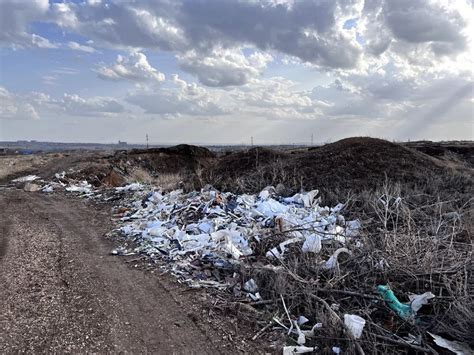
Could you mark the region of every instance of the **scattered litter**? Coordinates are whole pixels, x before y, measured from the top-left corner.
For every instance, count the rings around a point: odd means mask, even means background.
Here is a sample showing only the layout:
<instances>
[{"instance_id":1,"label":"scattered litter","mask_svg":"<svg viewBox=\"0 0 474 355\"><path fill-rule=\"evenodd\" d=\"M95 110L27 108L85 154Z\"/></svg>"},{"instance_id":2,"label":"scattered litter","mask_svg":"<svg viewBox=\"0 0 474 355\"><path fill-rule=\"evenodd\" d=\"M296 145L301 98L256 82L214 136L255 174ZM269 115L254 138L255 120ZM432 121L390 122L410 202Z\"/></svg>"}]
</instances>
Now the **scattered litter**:
<instances>
[{"instance_id":1,"label":"scattered litter","mask_svg":"<svg viewBox=\"0 0 474 355\"><path fill-rule=\"evenodd\" d=\"M142 190L144 186L140 183L132 183L122 187L117 187L114 189L118 192L125 191L137 191Z\"/></svg>"},{"instance_id":2,"label":"scattered litter","mask_svg":"<svg viewBox=\"0 0 474 355\"><path fill-rule=\"evenodd\" d=\"M64 171L61 172L63 173L55 173L55 178L59 180L62 179L64 179L66 175L66 172Z\"/></svg>"},{"instance_id":3,"label":"scattered litter","mask_svg":"<svg viewBox=\"0 0 474 355\"><path fill-rule=\"evenodd\" d=\"M434 293L426 292L420 295L414 295L416 294L409 295L410 303L401 303L397 298L393 292L388 285L379 285L377 288L379 292L387 303L390 308L394 311L403 319L407 320L414 317L419 310L423 305L427 304L429 300L435 297Z\"/></svg>"},{"instance_id":4,"label":"scattered litter","mask_svg":"<svg viewBox=\"0 0 474 355\"><path fill-rule=\"evenodd\" d=\"M87 181L83 181L78 184L77 185L73 184L65 188L66 191L71 192L76 192L88 194L92 192L92 187Z\"/></svg>"},{"instance_id":5,"label":"scattered litter","mask_svg":"<svg viewBox=\"0 0 474 355\"><path fill-rule=\"evenodd\" d=\"M346 248L338 248L333 254L325 263L324 266L324 268L330 270L338 267L338 258L339 254L343 253L343 252L348 254L351 255L353 254Z\"/></svg>"},{"instance_id":6,"label":"scattered litter","mask_svg":"<svg viewBox=\"0 0 474 355\"><path fill-rule=\"evenodd\" d=\"M312 234L308 236L307 236L303 244L302 248L303 252L311 252L316 254L319 253L322 247L321 242L321 236L320 236L316 234Z\"/></svg>"},{"instance_id":7,"label":"scattered litter","mask_svg":"<svg viewBox=\"0 0 474 355\"><path fill-rule=\"evenodd\" d=\"M339 347L334 347L336 346L332 347L332 352L336 354L340 354L341 352L341 348Z\"/></svg>"},{"instance_id":8,"label":"scattered litter","mask_svg":"<svg viewBox=\"0 0 474 355\"><path fill-rule=\"evenodd\" d=\"M38 179L41 177L34 175L28 175L26 176L20 177L13 180L11 181L14 182L30 182Z\"/></svg>"},{"instance_id":9,"label":"scattered litter","mask_svg":"<svg viewBox=\"0 0 474 355\"><path fill-rule=\"evenodd\" d=\"M297 320L298 325L302 325L310 321L309 320L309 319L304 316L299 316Z\"/></svg>"},{"instance_id":10,"label":"scattered litter","mask_svg":"<svg viewBox=\"0 0 474 355\"><path fill-rule=\"evenodd\" d=\"M258 287L254 279L250 279L245 283L243 287L245 291L252 293L255 293L258 289Z\"/></svg>"},{"instance_id":11,"label":"scattered litter","mask_svg":"<svg viewBox=\"0 0 474 355\"><path fill-rule=\"evenodd\" d=\"M134 253L129 251L125 248L124 247L120 247L111 251L110 255L124 256L128 256L136 254Z\"/></svg>"},{"instance_id":12,"label":"scattered litter","mask_svg":"<svg viewBox=\"0 0 474 355\"><path fill-rule=\"evenodd\" d=\"M285 346L283 349L283 355L299 354L312 352L318 349L317 348L317 347L296 346L295 346Z\"/></svg>"},{"instance_id":13,"label":"scattered litter","mask_svg":"<svg viewBox=\"0 0 474 355\"><path fill-rule=\"evenodd\" d=\"M300 241L300 239L298 238L293 238L280 243L278 247L273 248L267 252L266 256L269 258L276 258L282 260L285 252L287 251L286 246Z\"/></svg>"},{"instance_id":14,"label":"scattered litter","mask_svg":"<svg viewBox=\"0 0 474 355\"><path fill-rule=\"evenodd\" d=\"M449 350L458 355L473 355L474 351L471 349L469 345L461 342L448 340L438 335L433 334L429 332L428 333L433 339L436 344L441 347Z\"/></svg>"},{"instance_id":15,"label":"scattered litter","mask_svg":"<svg viewBox=\"0 0 474 355\"><path fill-rule=\"evenodd\" d=\"M364 327L366 322L362 317L355 315L349 314L345 314L344 317L344 323L347 328L354 338L357 339L361 337L362 333Z\"/></svg>"},{"instance_id":16,"label":"scattered litter","mask_svg":"<svg viewBox=\"0 0 474 355\"><path fill-rule=\"evenodd\" d=\"M432 293L430 292L426 292L420 295L409 295L410 303L411 301L410 305L412 309L415 313L419 311L419 310L423 305L427 304L429 300L435 297L436 296Z\"/></svg>"},{"instance_id":17,"label":"scattered litter","mask_svg":"<svg viewBox=\"0 0 474 355\"><path fill-rule=\"evenodd\" d=\"M408 333L408 336L402 338L405 340L405 341L411 344L417 345L421 345L422 341L422 339L421 335L416 336L410 333Z\"/></svg>"},{"instance_id":18,"label":"scattered litter","mask_svg":"<svg viewBox=\"0 0 474 355\"><path fill-rule=\"evenodd\" d=\"M408 319L413 316L413 311L410 305L404 304L399 301L393 292L388 285L379 285L377 288L379 292L390 308L399 316L403 319Z\"/></svg>"},{"instance_id":19,"label":"scattered litter","mask_svg":"<svg viewBox=\"0 0 474 355\"><path fill-rule=\"evenodd\" d=\"M52 193L54 190L53 186L49 184L44 186L41 189L42 192L48 193Z\"/></svg>"},{"instance_id":20,"label":"scattered litter","mask_svg":"<svg viewBox=\"0 0 474 355\"><path fill-rule=\"evenodd\" d=\"M293 321L293 324L296 330L297 336L298 334L297 343L299 345L303 345L306 343L306 339L305 335L301 330L299 326L297 321Z\"/></svg>"},{"instance_id":21,"label":"scattered litter","mask_svg":"<svg viewBox=\"0 0 474 355\"><path fill-rule=\"evenodd\" d=\"M312 328L311 330L304 330L302 331L305 336L308 337L314 337L315 331L315 330L319 329L323 327L322 323L316 323Z\"/></svg>"}]
</instances>

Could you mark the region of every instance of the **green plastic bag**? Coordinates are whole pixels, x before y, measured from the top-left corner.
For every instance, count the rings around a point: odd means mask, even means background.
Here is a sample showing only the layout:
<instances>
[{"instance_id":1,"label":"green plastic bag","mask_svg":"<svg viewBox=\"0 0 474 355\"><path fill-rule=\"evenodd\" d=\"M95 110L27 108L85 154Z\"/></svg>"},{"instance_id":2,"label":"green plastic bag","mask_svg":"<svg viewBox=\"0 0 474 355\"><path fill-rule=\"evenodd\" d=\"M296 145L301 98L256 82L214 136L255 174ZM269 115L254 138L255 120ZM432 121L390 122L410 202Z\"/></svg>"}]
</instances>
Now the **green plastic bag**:
<instances>
[{"instance_id":1,"label":"green plastic bag","mask_svg":"<svg viewBox=\"0 0 474 355\"><path fill-rule=\"evenodd\" d=\"M377 287L378 291L387 303L389 307L395 312L403 319L406 320L414 316L414 312L409 304L405 304L400 302L395 295L388 285L380 285Z\"/></svg>"}]
</instances>

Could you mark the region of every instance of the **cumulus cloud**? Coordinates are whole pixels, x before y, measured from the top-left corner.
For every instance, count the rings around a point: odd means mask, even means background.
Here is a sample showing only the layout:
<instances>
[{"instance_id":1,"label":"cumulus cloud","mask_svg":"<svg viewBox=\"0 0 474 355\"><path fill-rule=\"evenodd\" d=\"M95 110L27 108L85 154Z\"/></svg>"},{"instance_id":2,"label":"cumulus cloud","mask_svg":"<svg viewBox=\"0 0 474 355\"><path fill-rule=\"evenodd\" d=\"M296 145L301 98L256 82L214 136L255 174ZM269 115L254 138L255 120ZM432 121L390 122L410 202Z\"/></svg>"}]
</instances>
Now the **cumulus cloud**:
<instances>
[{"instance_id":1,"label":"cumulus cloud","mask_svg":"<svg viewBox=\"0 0 474 355\"><path fill-rule=\"evenodd\" d=\"M115 116L126 112L125 108L117 99L106 97L97 96L91 97L82 97L76 94L64 94L60 99L54 98L47 94L42 92L32 92L22 95L12 93L0 86L0 118L5 119L39 119L41 112L53 113L58 115L79 116Z\"/></svg>"},{"instance_id":2,"label":"cumulus cloud","mask_svg":"<svg viewBox=\"0 0 474 355\"><path fill-rule=\"evenodd\" d=\"M118 55L115 63L109 66L104 65L99 67L96 72L101 79L110 80L127 80L140 82L147 81L163 82L165 79L165 75L150 65L145 54L138 52L133 52L127 57L123 57L122 55Z\"/></svg>"},{"instance_id":3,"label":"cumulus cloud","mask_svg":"<svg viewBox=\"0 0 474 355\"><path fill-rule=\"evenodd\" d=\"M221 47L232 48L244 46L256 47L264 51L272 50L293 56L322 67L333 68L350 68L356 65L362 51L353 34L343 29L340 21L353 13L352 8L361 6L356 2L349 0L282 3L270 1L233 2L212 0L189 1L145 0L135 3L125 2L69 3L52 4L50 14L50 20L67 30L75 31L104 45L120 48L157 48L185 55L190 51L196 51L198 56L202 57Z\"/></svg>"},{"instance_id":4,"label":"cumulus cloud","mask_svg":"<svg viewBox=\"0 0 474 355\"><path fill-rule=\"evenodd\" d=\"M299 91L294 88L295 83L281 77L274 77L267 79L261 79L255 80L241 88L237 89L232 92L232 97L236 102L236 106L241 107L242 110L249 109L260 116L266 117L272 119L287 119L291 120L300 119L314 119L321 115L321 108L329 106L327 102L311 98L311 92Z\"/></svg>"},{"instance_id":5,"label":"cumulus cloud","mask_svg":"<svg viewBox=\"0 0 474 355\"><path fill-rule=\"evenodd\" d=\"M444 7L437 3L425 0L399 0L395 1L386 1L383 11L386 24L396 38L413 43L422 43L426 42L439 43L450 43L454 44L461 49L465 48L466 40L462 32L467 23L461 14L457 11L448 7Z\"/></svg>"},{"instance_id":6,"label":"cumulus cloud","mask_svg":"<svg viewBox=\"0 0 474 355\"><path fill-rule=\"evenodd\" d=\"M48 0L35 0L22 5L16 0L6 0L1 3L3 12L10 15L3 21L1 37L4 42L48 48L56 45L46 39L27 32L28 25L34 21L49 21L68 31L74 32L94 41L95 45L124 49L142 50L148 48L170 51L176 54L181 68L197 76L201 83L208 86L244 85L262 69L240 52L241 48L259 49L263 53L279 53L324 70L366 70L373 65L375 58L403 68L414 66L411 75L415 75L424 68L436 68L441 62L444 69L453 71L453 64L446 62L445 56L457 62L457 67L466 67L469 48L472 48L472 6L468 0L406 0L394 1L372 0L296 1L231 1L209 0L194 1L144 0L138 2L106 1L65 2L48 4ZM89 51L88 46L71 44L74 49ZM459 59L458 54L464 54L464 59Z\"/></svg>"},{"instance_id":7,"label":"cumulus cloud","mask_svg":"<svg viewBox=\"0 0 474 355\"><path fill-rule=\"evenodd\" d=\"M182 55L177 56L179 66L182 69L197 76L200 82L205 85L214 87L221 86L229 86L242 85L248 82L250 79L258 77L272 59L272 56L266 53L256 52L246 57L240 49L228 49L218 48L207 54L200 53L194 50L188 52Z\"/></svg>"},{"instance_id":8,"label":"cumulus cloud","mask_svg":"<svg viewBox=\"0 0 474 355\"><path fill-rule=\"evenodd\" d=\"M66 115L121 115L126 105L160 117L193 116L259 117L286 120L308 119L351 120L391 123L438 115L440 105L461 108L463 118L472 102L473 65L472 61L474 12L470 0L360 0L308 1L278 0L226 1L214 0L68 1L64 2L0 0L0 42L13 48L30 47L51 48L59 46L35 32L36 24L46 22L59 26L71 38L81 38L80 42L64 42L60 47L92 53L96 49L119 50L129 54L118 56L115 62L98 64L96 71L99 79L134 82L139 85L125 97L126 104L119 99L103 97L88 98L75 95L66 95L59 99L43 98L4 94L5 107L19 107L16 112L49 110ZM169 52L159 70L175 70L175 65L187 74L165 80L165 75L152 66L145 54ZM39 74L44 83L54 84L59 74L51 71ZM313 77L318 85L311 91Z\"/></svg>"},{"instance_id":9,"label":"cumulus cloud","mask_svg":"<svg viewBox=\"0 0 474 355\"><path fill-rule=\"evenodd\" d=\"M449 71L458 73L466 68L472 60L468 54L472 48L473 12L471 4L467 1L421 0L408 0L392 1L370 0L365 2L357 30L365 42L366 53L393 63L403 75L415 76L424 71L438 72Z\"/></svg>"},{"instance_id":10,"label":"cumulus cloud","mask_svg":"<svg viewBox=\"0 0 474 355\"><path fill-rule=\"evenodd\" d=\"M33 21L38 21L45 20L49 8L49 4L48 0L33 0L29 1L9 0L0 1L0 44L16 48L34 47L41 48L57 48L57 44L51 42L47 39L37 34L28 32L28 28Z\"/></svg>"},{"instance_id":11,"label":"cumulus cloud","mask_svg":"<svg viewBox=\"0 0 474 355\"><path fill-rule=\"evenodd\" d=\"M96 51L93 47L85 45L82 45L76 42L72 41L71 41L67 44L69 48L73 50L80 51L88 53L93 53Z\"/></svg>"},{"instance_id":12,"label":"cumulus cloud","mask_svg":"<svg viewBox=\"0 0 474 355\"><path fill-rule=\"evenodd\" d=\"M33 106L23 97L19 95L14 94L10 92L4 87L0 87L0 119L9 120L25 120L32 119L34 120L39 119L39 115Z\"/></svg>"},{"instance_id":13,"label":"cumulus cloud","mask_svg":"<svg viewBox=\"0 0 474 355\"><path fill-rule=\"evenodd\" d=\"M349 68L355 66L360 56L360 47L353 36L347 36L345 31L337 25L337 11L339 4L351 8L349 1L320 1L316 2L298 1L291 3L265 2L254 1L248 2L233 2L213 0L207 0L199 2L184 1L179 9L178 20L190 38L192 43L196 43L201 47L210 48L215 43L223 43L228 44L243 43L250 44L262 50L273 50L296 57L316 65L331 68Z\"/></svg>"},{"instance_id":14,"label":"cumulus cloud","mask_svg":"<svg viewBox=\"0 0 474 355\"><path fill-rule=\"evenodd\" d=\"M228 114L230 112L219 105L219 95L210 92L194 83L188 83L184 80L180 79L178 75L172 75L171 82L174 86L170 88L141 88L137 91L129 94L127 98L128 102L141 108L148 114L154 114L166 117L173 117L182 115L199 116L216 116Z\"/></svg>"},{"instance_id":15,"label":"cumulus cloud","mask_svg":"<svg viewBox=\"0 0 474 355\"><path fill-rule=\"evenodd\" d=\"M57 101L51 102L67 114L77 116L113 116L117 114L126 112L124 106L115 99L106 97L96 97L84 98L76 94L64 94L63 98Z\"/></svg>"}]
</instances>

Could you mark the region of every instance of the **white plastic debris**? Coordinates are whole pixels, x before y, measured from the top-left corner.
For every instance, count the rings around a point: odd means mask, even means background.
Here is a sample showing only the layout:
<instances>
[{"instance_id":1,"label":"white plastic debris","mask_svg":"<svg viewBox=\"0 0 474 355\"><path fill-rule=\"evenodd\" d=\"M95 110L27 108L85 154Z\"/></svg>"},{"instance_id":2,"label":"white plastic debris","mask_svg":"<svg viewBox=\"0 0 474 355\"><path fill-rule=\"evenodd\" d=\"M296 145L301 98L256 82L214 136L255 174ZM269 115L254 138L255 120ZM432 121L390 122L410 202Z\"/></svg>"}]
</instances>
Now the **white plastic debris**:
<instances>
[{"instance_id":1,"label":"white plastic debris","mask_svg":"<svg viewBox=\"0 0 474 355\"><path fill-rule=\"evenodd\" d=\"M359 232L362 226L360 221L359 220L356 220L352 221L347 221L346 224L346 228L345 232L346 237L355 237L359 235Z\"/></svg>"},{"instance_id":2,"label":"white plastic debris","mask_svg":"<svg viewBox=\"0 0 474 355\"><path fill-rule=\"evenodd\" d=\"M278 197L272 187L267 188L259 195L238 195L220 192L210 187L188 193L178 190L165 193L154 190L148 192L145 185L131 184L114 190L132 192L127 198L130 202L126 205L127 211L120 216L122 224L120 228L121 234L135 243L135 252L166 260L174 274L189 283L198 284L205 278L194 265L201 259L227 267L240 263L242 259L253 254L252 244L265 240L271 245L271 240L277 232L280 236L278 244L274 244L266 252L267 258L283 260L291 245L306 252L319 253L324 246L333 242L346 243L346 225L351 225L340 214L343 204L332 208L318 206L317 190L307 193L301 193L289 198ZM254 298L259 296L254 292L249 292L249 297ZM273 268L278 266L264 265Z\"/></svg>"},{"instance_id":3,"label":"white plastic debris","mask_svg":"<svg viewBox=\"0 0 474 355\"><path fill-rule=\"evenodd\" d=\"M41 177L34 175L28 175L26 176L20 177L13 180L11 181L14 182L30 182L38 179Z\"/></svg>"},{"instance_id":4,"label":"white plastic debris","mask_svg":"<svg viewBox=\"0 0 474 355\"><path fill-rule=\"evenodd\" d=\"M468 344L456 341L451 341L444 338L438 335L428 332L428 333L433 339L436 344L441 347L449 350L457 355L473 355L474 351L472 350Z\"/></svg>"},{"instance_id":5,"label":"white plastic debris","mask_svg":"<svg viewBox=\"0 0 474 355\"><path fill-rule=\"evenodd\" d=\"M92 187L87 181L83 181L78 184L73 184L65 188L67 190L66 191L70 192L89 193L92 191Z\"/></svg>"},{"instance_id":6,"label":"white plastic debris","mask_svg":"<svg viewBox=\"0 0 474 355\"><path fill-rule=\"evenodd\" d=\"M302 325L310 321L309 320L309 319L304 316L300 315L297 320L298 325Z\"/></svg>"},{"instance_id":7,"label":"white plastic debris","mask_svg":"<svg viewBox=\"0 0 474 355\"><path fill-rule=\"evenodd\" d=\"M244 283L243 289L248 292L252 293L256 293L254 292L258 291L258 287L254 279L251 279Z\"/></svg>"},{"instance_id":8,"label":"white plastic debris","mask_svg":"<svg viewBox=\"0 0 474 355\"><path fill-rule=\"evenodd\" d=\"M283 355L299 354L312 352L318 349L316 347L296 346L285 346L283 349Z\"/></svg>"},{"instance_id":9,"label":"white plastic debris","mask_svg":"<svg viewBox=\"0 0 474 355\"><path fill-rule=\"evenodd\" d=\"M254 301L258 301L262 299L262 298L259 292L254 293L256 294L248 293L248 296Z\"/></svg>"},{"instance_id":10,"label":"white plastic debris","mask_svg":"<svg viewBox=\"0 0 474 355\"><path fill-rule=\"evenodd\" d=\"M55 190L54 189L52 185L44 185L46 186L42 187L41 191L47 193L51 193Z\"/></svg>"},{"instance_id":11,"label":"white plastic debris","mask_svg":"<svg viewBox=\"0 0 474 355\"><path fill-rule=\"evenodd\" d=\"M332 346L332 352L336 354L340 354L341 352L341 348L339 347L334 346L333 348Z\"/></svg>"},{"instance_id":12,"label":"white plastic debris","mask_svg":"<svg viewBox=\"0 0 474 355\"><path fill-rule=\"evenodd\" d=\"M55 173L55 178L59 180L60 179L64 179L66 175L66 173L67 172L63 171L60 173Z\"/></svg>"},{"instance_id":13,"label":"white plastic debris","mask_svg":"<svg viewBox=\"0 0 474 355\"><path fill-rule=\"evenodd\" d=\"M352 253L346 248L338 248L333 254L326 262L324 265L324 268L329 270L332 269L336 268L338 265L338 258L339 254L343 253L343 252L348 254L351 255Z\"/></svg>"},{"instance_id":14,"label":"white plastic debris","mask_svg":"<svg viewBox=\"0 0 474 355\"><path fill-rule=\"evenodd\" d=\"M322 247L321 242L321 238L319 235L315 234L310 234L312 235L307 236L303 244L302 249L303 252L311 252L316 254L320 252Z\"/></svg>"},{"instance_id":15,"label":"white plastic debris","mask_svg":"<svg viewBox=\"0 0 474 355\"><path fill-rule=\"evenodd\" d=\"M421 345L422 341L422 337L420 333L418 336L416 336L410 333L408 333L408 335L402 338L405 340L405 341L411 344L417 345Z\"/></svg>"},{"instance_id":16,"label":"white plastic debris","mask_svg":"<svg viewBox=\"0 0 474 355\"><path fill-rule=\"evenodd\" d=\"M419 311L419 310L423 305L427 304L429 300L435 297L434 293L429 292L425 292L424 294L418 295L412 294L408 296L410 301L410 305L412 309L415 313Z\"/></svg>"},{"instance_id":17,"label":"white plastic debris","mask_svg":"<svg viewBox=\"0 0 474 355\"><path fill-rule=\"evenodd\" d=\"M345 314L344 317L344 323L349 332L350 332L355 339L361 338L362 332L366 322L362 317L355 315L349 314Z\"/></svg>"},{"instance_id":18,"label":"white plastic debris","mask_svg":"<svg viewBox=\"0 0 474 355\"><path fill-rule=\"evenodd\" d=\"M315 333L316 330L322 328L323 326L323 324L321 323L316 323L312 328L311 330L303 330L302 333L307 337L313 337Z\"/></svg>"},{"instance_id":19,"label":"white plastic debris","mask_svg":"<svg viewBox=\"0 0 474 355\"><path fill-rule=\"evenodd\" d=\"M117 187L114 189L118 192L125 191L137 191L143 189L144 186L140 183L136 182L138 183L132 183L122 187Z\"/></svg>"},{"instance_id":20,"label":"white plastic debris","mask_svg":"<svg viewBox=\"0 0 474 355\"><path fill-rule=\"evenodd\" d=\"M297 321L293 321L293 324L296 330L297 336L298 334L297 343L299 345L303 345L306 343L306 339L305 335L301 330L299 326Z\"/></svg>"},{"instance_id":21,"label":"white plastic debris","mask_svg":"<svg viewBox=\"0 0 474 355\"><path fill-rule=\"evenodd\" d=\"M279 244L279 247L272 248L271 250L266 253L267 258L272 258L283 259L284 253L287 251L286 246L301 241L297 238L293 238L285 241Z\"/></svg>"}]
</instances>

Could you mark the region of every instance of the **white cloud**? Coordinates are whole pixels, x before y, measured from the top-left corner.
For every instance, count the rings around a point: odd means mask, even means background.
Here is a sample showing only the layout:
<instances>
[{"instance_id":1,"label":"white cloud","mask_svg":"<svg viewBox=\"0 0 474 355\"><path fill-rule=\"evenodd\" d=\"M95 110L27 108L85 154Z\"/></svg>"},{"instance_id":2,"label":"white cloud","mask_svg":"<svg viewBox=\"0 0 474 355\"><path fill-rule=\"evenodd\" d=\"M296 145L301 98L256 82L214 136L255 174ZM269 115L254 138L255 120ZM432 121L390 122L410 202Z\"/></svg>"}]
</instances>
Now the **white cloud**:
<instances>
[{"instance_id":1,"label":"white cloud","mask_svg":"<svg viewBox=\"0 0 474 355\"><path fill-rule=\"evenodd\" d=\"M230 113L227 109L219 105L219 96L215 91L211 92L208 90L193 83L188 83L177 76L179 75L172 75L171 81L173 88L140 88L135 92L131 93L127 98L128 102L140 107L148 114L155 114L164 117L172 117L184 115L195 116L215 116L224 115Z\"/></svg>"},{"instance_id":2,"label":"white cloud","mask_svg":"<svg viewBox=\"0 0 474 355\"><path fill-rule=\"evenodd\" d=\"M327 107L329 104L321 100L316 100L311 98L310 92L299 91L294 88L295 83L289 80L279 77L275 77L268 79L261 79L255 80L244 86L236 89L231 93L237 104L243 111L247 110L252 111L256 114L272 119L286 119L290 120L303 119L314 119L321 115L321 107Z\"/></svg>"},{"instance_id":3,"label":"white cloud","mask_svg":"<svg viewBox=\"0 0 474 355\"><path fill-rule=\"evenodd\" d=\"M42 115L44 109L61 116L127 116L128 108L162 117L210 117L224 120L242 118L276 119L289 122L311 119L357 123L360 127L415 121L421 116L427 125L444 117L453 117L453 126L458 122L467 122L469 109L472 105L474 12L470 0L345 0L323 1L265 0L239 1L202 0L198 1L176 0L105 1L90 0L49 3L45 1L0 0L1 21L0 44L16 48L67 48L91 53L106 47L102 54L116 49L126 53L112 62L100 63L95 70L100 79L133 82L136 88L124 98L107 96L118 95L131 85L118 86L101 97L70 95L55 99L31 95L3 94L3 116L13 117ZM79 73L75 62L68 62L66 68L50 69L33 76L46 84L54 84L61 75ZM79 42L54 43L52 38L46 38L39 23L59 26L67 38L80 38ZM185 73L165 79L165 75L152 66L144 53L157 53L163 61L159 68L168 75L178 68ZM75 87L97 85L95 93L100 92L100 81L86 83L76 80ZM89 64L96 56L69 56Z\"/></svg>"},{"instance_id":4,"label":"white cloud","mask_svg":"<svg viewBox=\"0 0 474 355\"><path fill-rule=\"evenodd\" d=\"M39 119L41 113L71 116L115 116L126 113L125 107L114 98L97 96L91 97L82 97L76 94L65 94L59 99L52 98L50 95L40 92L31 92L24 95L20 95L9 92L6 88L0 87L0 118L5 119Z\"/></svg>"},{"instance_id":5,"label":"white cloud","mask_svg":"<svg viewBox=\"0 0 474 355\"><path fill-rule=\"evenodd\" d=\"M125 57L118 55L115 63L109 66L104 65L99 67L97 70L98 75L101 79L110 80L128 80L140 82L146 81L163 82L165 79L165 75L150 65L145 54L138 52L133 52L127 57Z\"/></svg>"},{"instance_id":6,"label":"white cloud","mask_svg":"<svg viewBox=\"0 0 474 355\"><path fill-rule=\"evenodd\" d=\"M472 52L473 12L471 4L467 1L461 0L411 0L389 1L372 0L365 3L357 29L366 49L364 61L374 61L368 56L372 56L381 61L391 64L397 68L395 75L415 77L428 71L437 76L444 73L458 74L472 70L472 56L468 53Z\"/></svg>"},{"instance_id":7,"label":"white cloud","mask_svg":"<svg viewBox=\"0 0 474 355\"><path fill-rule=\"evenodd\" d=\"M93 53L96 51L93 47L85 45L82 45L76 42L72 41L71 41L67 44L69 48L73 50L80 51L88 53Z\"/></svg>"},{"instance_id":8,"label":"white cloud","mask_svg":"<svg viewBox=\"0 0 474 355\"><path fill-rule=\"evenodd\" d=\"M204 54L193 50L177 56L179 66L182 69L197 76L200 82L205 85L214 87L221 86L229 86L242 85L248 82L250 79L258 77L266 67L268 62L273 59L268 53L256 52L247 57L243 53L241 49L228 49L218 48L209 53Z\"/></svg>"},{"instance_id":9,"label":"white cloud","mask_svg":"<svg viewBox=\"0 0 474 355\"><path fill-rule=\"evenodd\" d=\"M16 48L34 47L41 48L57 48L56 44L41 36L33 33L28 33L28 28L33 21L38 21L45 20L49 8L49 4L48 0L33 0L29 1L13 0L4 0L0 2L0 44L11 47Z\"/></svg>"},{"instance_id":10,"label":"white cloud","mask_svg":"<svg viewBox=\"0 0 474 355\"><path fill-rule=\"evenodd\" d=\"M125 107L115 99L106 97L96 97L84 98L75 94L64 94L62 99L52 103L67 114L77 116L113 116L125 112Z\"/></svg>"},{"instance_id":11,"label":"white cloud","mask_svg":"<svg viewBox=\"0 0 474 355\"><path fill-rule=\"evenodd\" d=\"M13 94L3 87L0 87L0 119L9 120L25 120L32 119L34 120L39 119L39 115L33 106L23 97L19 95Z\"/></svg>"}]
</instances>

